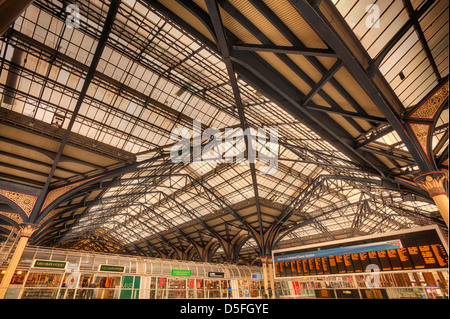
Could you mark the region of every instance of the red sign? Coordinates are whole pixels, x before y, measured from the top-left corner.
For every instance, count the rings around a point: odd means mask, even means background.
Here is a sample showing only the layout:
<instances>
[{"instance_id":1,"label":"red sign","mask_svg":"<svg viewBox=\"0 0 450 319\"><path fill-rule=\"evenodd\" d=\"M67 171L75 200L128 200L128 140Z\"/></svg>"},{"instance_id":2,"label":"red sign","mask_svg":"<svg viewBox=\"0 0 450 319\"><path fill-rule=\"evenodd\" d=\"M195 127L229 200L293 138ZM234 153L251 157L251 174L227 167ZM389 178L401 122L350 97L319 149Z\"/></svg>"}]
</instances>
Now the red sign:
<instances>
[{"instance_id":1,"label":"red sign","mask_svg":"<svg viewBox=\"0 0 450 319\"><path fill-rule=\"evenodd\" d=\"M300 286L298 282L299 281L292 281L293 287L296 295L300 295L301 293Z\"/></svg>"}]
</instances>

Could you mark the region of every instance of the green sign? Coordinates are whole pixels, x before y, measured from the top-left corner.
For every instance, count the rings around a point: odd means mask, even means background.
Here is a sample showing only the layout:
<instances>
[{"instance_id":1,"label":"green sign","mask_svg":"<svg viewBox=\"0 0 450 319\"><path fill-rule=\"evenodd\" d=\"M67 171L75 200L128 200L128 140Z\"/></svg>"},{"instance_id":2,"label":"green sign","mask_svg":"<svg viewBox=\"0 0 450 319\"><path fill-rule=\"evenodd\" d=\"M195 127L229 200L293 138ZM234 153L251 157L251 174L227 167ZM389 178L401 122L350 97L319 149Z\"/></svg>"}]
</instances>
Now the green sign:
<instances>
[{"instance_id":1,"label":"green sign","mask_svg":"<svg viewBox=\"0 0 450 319\"><path fill-rule=\"evenodd\" d=\"M186 270L172 269L171 274L173 276L191 276L191 270Z\"/></svg>"},{"instance_id":2,"label":"green sign","mask_svg":"<svg viewBox=\"0 0 450 319\"><path fill-rule=\"evenodd\" d=\"M124 266L120 266L104 265L100 265L99 267L99 271L108 272L118 272L123 273L125 271L125 267Z\"/></svg>"},{"instance_id":3,"label":"green sign","mask_svg":"<svg viewBox=\"0 0 450 319\"><path fill-rule=\"evenodd\" d=\"M45 260L35 260L33 266L33 267L40 268L62 269L65 269L66 267L66 262L55 261Z\"/></svg>"}]
</instances>

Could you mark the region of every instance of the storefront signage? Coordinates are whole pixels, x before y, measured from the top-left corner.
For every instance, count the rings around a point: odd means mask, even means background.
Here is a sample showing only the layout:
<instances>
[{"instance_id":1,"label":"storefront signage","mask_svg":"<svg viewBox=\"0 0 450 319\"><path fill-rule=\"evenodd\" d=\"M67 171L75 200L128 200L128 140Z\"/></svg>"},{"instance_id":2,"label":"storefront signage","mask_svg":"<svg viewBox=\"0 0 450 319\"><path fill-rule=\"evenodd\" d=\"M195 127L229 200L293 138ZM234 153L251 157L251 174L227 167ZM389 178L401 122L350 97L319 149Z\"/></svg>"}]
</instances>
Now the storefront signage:
<instances>
[{"instance_id":1,"label":"storefront signage","mask_svg":"<svg viewBox=\"0 0 450 319\"><path fill-rule=\"evenodd\" d=\"M208 272L208 277L220 278L224 278L224 273L222 272Z\"/></svg>"},{"instance_id":2,"label":"storefront signage","mask_svg":"<svg viewBox=\"0 0 450 319\"><path fill-rule=\"evenodd\" d=\"M104 265L99 265L99 267L98 271L107 272L118 272L123 273L125 272L125 268L124 266L120 266Z\"/></svg>"},{"instance_id":3,"label":"storefront signage","mask_svg":"<svg viewBox=\"0 0 450 319\"><path fill-rule=\"evenodd\" d=\"M172 269L171 271L171 275L174 276L191 276L191 270L186 270Z\"/></svg>"},{"instance_id":4,"label":"storefront signage","mask_svg":"<svg viewBox=\"0 0 450 319\"><path fill-rule=\"evenodd\" d=\"M263 279L263 275L261 274L252 274L252 279Z\"/></svg>"},{"instance_id":5,"label":"storefront signage","mask_svg":"<svg viewBox=\"0 0 450 319\"><path fill-rule=\"evenodd\" d=\"M33 267L38 268L60 269L65 269L66 267L66 262L59 261L41 260L35 260L33 264Z\"/></svg>"}]
</instances>

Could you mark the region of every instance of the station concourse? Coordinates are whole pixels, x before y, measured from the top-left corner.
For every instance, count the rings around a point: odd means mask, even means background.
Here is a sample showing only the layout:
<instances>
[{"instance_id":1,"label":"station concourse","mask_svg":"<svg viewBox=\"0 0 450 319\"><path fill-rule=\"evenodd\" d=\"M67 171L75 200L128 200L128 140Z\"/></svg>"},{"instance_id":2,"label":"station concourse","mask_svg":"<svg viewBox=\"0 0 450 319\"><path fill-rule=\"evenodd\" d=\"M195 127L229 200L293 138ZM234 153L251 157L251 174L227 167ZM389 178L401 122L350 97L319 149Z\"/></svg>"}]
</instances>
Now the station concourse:
<instances>
[{"instance_id":1,"label":"station concourse","mask_svg":"<svg viewBox=\"0 0 450 319\"><path fill-rule=\"evenodd\" d=\"M448 299L448 262L449 2L444 0L276 0L0 0L0 299Z\"/></svg>"}]
</instances>

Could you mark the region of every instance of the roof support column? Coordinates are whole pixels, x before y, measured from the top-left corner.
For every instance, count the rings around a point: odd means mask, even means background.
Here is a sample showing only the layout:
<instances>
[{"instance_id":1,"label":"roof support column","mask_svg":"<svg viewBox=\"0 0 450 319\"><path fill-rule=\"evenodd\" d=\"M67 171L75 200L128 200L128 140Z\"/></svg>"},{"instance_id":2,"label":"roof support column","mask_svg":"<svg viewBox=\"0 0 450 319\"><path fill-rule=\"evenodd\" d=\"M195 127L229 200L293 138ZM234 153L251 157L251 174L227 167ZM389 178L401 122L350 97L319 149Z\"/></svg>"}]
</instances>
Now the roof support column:
<instances>
[{"instance_id":1,"label":"roof support column","mask_svg":"<svg viewBox=\"0 0 450 319\"><path fill-rule=\"evenodd\" d=\"M38 226L33 224L21 224L20 227L21 228L20 239L15 249L14 253L10 262L8 266L5 274L0 285L0 299L4 299L7 291L7 287L8 287L26 246L31 235L34 231L38 229Z\"/></svg>"},{"instance_id":2,"label":"roof support column","mask_svg":"<svg viewBox=\"0 0 450 319\"><path fill-rule=\"evenodd\" d=\"M275 299L275 290L274 277L273 264L273 260L270 256L269 258L268 256L267 261L269 275L270 289L271 289L269 292L269 298Z\"/></svg>"},{"instance_id":3,"label":"roof support column","mask_svg":"<svg viewBox=\"0 0 450 319\"><path fill-rule=\"evenodd\" d=\"M446 176L444 172L431 172L426 174L422 175L415 179L416 183L423 189L427 191L433 199L448 228L449 225L449 202L448 195L445 189L444 184L445 179L446 181Z\"/></svg>"},{"instance_id":4,"label":"roof support column","mask_svg":"<svg viewBox=\"0 0 450 319\"><path fill-rule=\"evenodd\" d=\"M272 260L271 256L260 256L261 260L263 269L263 274L264 292L268 299L269 298L274 298L275 289L274 282L273 269Z\"/></svg>"}]
</instances>

